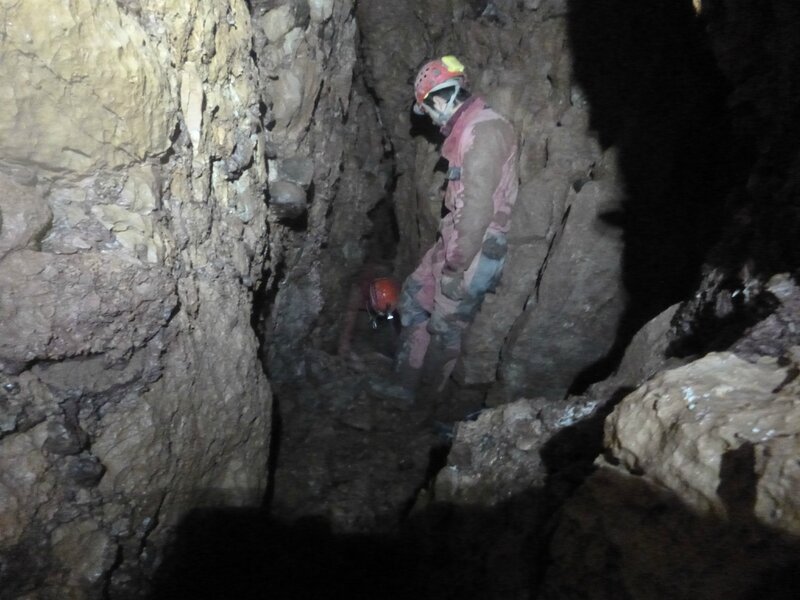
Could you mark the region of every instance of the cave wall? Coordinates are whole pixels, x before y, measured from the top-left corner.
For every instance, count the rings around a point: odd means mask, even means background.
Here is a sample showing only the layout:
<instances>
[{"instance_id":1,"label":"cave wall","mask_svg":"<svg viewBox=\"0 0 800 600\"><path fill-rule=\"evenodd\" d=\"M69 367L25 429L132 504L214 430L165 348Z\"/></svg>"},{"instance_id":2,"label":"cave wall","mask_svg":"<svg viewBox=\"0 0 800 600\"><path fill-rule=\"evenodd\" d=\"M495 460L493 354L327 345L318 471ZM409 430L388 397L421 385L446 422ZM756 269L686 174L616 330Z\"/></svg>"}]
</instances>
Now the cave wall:
<instances>
[{"instance_id":1,"label":"cave wall","mask_svg":"<svg viewBox=\"0 0 800 600\"><path fill-rule=\"evenodd\" d=\"M250 12L243 0L207 2L102 1L4 3L0 59L5 110L0 118L0 559L0 597L79 598L134 597L155 568L168 532L189 509L204 504L259 505L265 489L272 395L257 356L258 342L251 326L253 291L259 287L267 254L265 135L262 129L258 75L252 57Z\"/></svg>"},{"instance_id":2,"label":"cave wall","mask_svg":"<svg viewBox=\"0 0 800 600\"><path fill-rule=\"evenodd\" d=\"M322 1L290 0L283 2L254 2L255 47L260 75L259 83L265 94L271 201L271 262L259 327L264 330L269 374L274 380L285 381L306 376L305 351L308 347L334 349L350 282L356 278L369 256L369 236L374 226L368 214L384 199L391 182L391 162L386 157L386 143L377 112L357 66L359 41L353 1Z\"/></svg>"},{"instance_id":3,"label":"cave wall","mask_svg":"<svg viewBox=\"0 0 800 600\"><path fill-rule=\"evenodd\" d=\"M274 379L303 376L305 347L330 343L338 333L336 312L347 299L347 279L355 277L370 250L371 212L383 199L392 177L387 144L370 92L357 69L358 36L353 2L326 0L171 2L109 0L101 2L4 4L5 22L0 49L7 107L0 119L0 384L0 499L0 597L34 592L44 597L129 597L144 593L176 524L190 509L210 505L260 505L265 491L273 398L261 358Z\"/></svg>"}]
</instances>

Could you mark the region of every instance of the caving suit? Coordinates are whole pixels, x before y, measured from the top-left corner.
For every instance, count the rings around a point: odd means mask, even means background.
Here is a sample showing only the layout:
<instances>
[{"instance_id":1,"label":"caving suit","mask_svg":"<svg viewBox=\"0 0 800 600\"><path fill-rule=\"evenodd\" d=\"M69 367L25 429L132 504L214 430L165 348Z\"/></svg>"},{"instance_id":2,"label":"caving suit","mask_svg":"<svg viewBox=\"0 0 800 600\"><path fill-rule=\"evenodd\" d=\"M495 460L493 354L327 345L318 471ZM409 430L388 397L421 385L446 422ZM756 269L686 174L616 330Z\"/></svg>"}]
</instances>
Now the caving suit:
<instances>
[{"instance_id":1,"label":"caving suit","mask_svg":"<svg viewBox=\"0 0 800 600\"><path fill-rule=\"evenodd\" d=\"M477 97L471 97L464 102L442 130L446 137L441 152L449 164L444 202L448 212L441 220L436 241L423 257L419 266L404 282L398 307L403 327L394 369L403 386L416 389L422 376L424 384L441 391L452 371L460 352L463 333L479 309L487 292L493 291L500 278L507 250L506 236L510 223L511 210L517 196L518 184L516 135L511 124Z\"/></svg>"}]
</instances>

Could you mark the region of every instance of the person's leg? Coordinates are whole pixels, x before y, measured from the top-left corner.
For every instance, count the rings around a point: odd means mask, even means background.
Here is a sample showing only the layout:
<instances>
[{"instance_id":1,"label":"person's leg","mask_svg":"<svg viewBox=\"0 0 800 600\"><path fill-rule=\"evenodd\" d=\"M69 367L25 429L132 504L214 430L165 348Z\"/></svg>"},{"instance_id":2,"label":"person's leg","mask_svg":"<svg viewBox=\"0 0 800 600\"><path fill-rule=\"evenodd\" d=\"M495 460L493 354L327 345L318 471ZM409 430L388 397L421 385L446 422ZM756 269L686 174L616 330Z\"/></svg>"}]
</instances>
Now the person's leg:
<instances>
[{"instance_id":1,"label":"person's leg","mask_svg":"<svg viewBox=\"0 0 800 600\"><path fill-rule=\"evenodd\" d=\"M466 310L466 301L455 301L445 297L439 293L436 299L434 310L428 325L430 340L427 354L425 358L422 377L425 386L436 393L442 392L454 368L460 353L463 334L475 312Z\"/></svg>"},{"instance_id":2,"label":"person's leg","mask_svg":"<svg viewBox=\"0 0 800 600\"><path fill-rule=\"evenodd\" d=\"M439 282L444 264L443 257L433 257L432 269L435 282L433 306L428 328L431 337L423 371L423 381L435 392L442 392L459 358L464 333L480 308L487 292L494 290L500 278L505 261L506 247L505 235L487 234L482 251L474 259L464 274L462 298L455 300L446 296L441 291Z\"/></svg>"},{"instance_id":3,"label":"person's leg","mask_svg":"<svg viewBox=\"0 0 800 600\"><path fill-rule=\"evenodd\" d=\"M398 308L402 326L397 354L395 359L394 370L398 383L414 391L419 383L421 370L430 340L428 325L434 302L435 284L433 272L433 257L442 252L438 241L423 257L418 267L405 281L402 287Z\"/></svg>"}]
</instances>

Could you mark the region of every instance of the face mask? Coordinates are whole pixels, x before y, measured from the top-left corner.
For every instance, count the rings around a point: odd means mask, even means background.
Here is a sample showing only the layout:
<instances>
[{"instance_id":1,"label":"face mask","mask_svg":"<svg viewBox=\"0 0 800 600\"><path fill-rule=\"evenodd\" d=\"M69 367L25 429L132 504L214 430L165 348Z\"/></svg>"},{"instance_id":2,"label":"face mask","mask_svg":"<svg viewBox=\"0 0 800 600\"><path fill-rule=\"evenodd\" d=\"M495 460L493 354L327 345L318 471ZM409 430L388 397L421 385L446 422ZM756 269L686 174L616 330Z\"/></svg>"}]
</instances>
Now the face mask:
<instances>
[{"instance_id":1,"label":"face mask","mask_svg":"<svg viewBox=\"0 0 800 600\"><path fill-rule=\"evenodd\" d=\"M454 113L454 105L461 88L461 87L457 81L453 86L453 90L447 103L443 110L440 111L424 103L422 104L422 108L436 125L443 126L447 123Z\"/></svg>"}]
</instances>

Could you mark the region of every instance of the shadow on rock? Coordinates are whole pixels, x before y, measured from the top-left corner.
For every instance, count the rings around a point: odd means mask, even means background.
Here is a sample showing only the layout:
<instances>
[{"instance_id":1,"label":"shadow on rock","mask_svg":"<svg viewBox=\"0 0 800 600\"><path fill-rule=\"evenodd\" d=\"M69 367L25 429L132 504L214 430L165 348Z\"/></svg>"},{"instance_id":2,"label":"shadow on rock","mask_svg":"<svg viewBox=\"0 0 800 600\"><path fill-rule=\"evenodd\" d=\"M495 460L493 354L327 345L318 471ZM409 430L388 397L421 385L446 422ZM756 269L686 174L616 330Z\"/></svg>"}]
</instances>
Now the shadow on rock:
<instances>
[{"instance_id":1,"label":"shadow on rock","mask_svg":"<svg viewBox=\"0 0 800 600\"><path fill-rule=\"evenodd\" d=\"M179 527L176 540L156 576L151 600L190 598L194 600L229 598L243 599L256 598L296 599L321 598L407 599L412 598L485 598L516 597L536 584L535 570L543 546L535 544L531 527L507 528L508 514L519 514L541 505L535 495L524 495L501 507L479 509L440 504L411 516L395 534L336 534L324 519L305 518L290 524L276 521L260 510L227 508L194 510Z\"/></svg>"},{"instance_id":2,"label":"shadow on rock","mask_svg":"<svg viewBox=\"0 0 800 600\"><path fill-rule=\"evenodd\" d=\"M746 140L734 139L725 102L729 88L717 65L701 21L697 19L690 1L661 0L638 2L631 0L568 0L569 41L574 58L574 76L590 106L591 124L604 147L615 146L626 195L619 211L598 216L604 222L621 227L624 236L623 279L630 301L619 328L617 342L607 358L583 372L571 390L574 394L607 375L621 355L630 338L643 323L692 292L700 280L702 263L720 236L727 215L725 201L731 189L743 184L753 157Z\"/></svg>"},{"instance_id":3,"label":"shadow on rock","mask_svg":"<svg viewBox=\"0 0 800 600\"><path fill-rule=\"evenodd\" d=\"M800 564L800 539L785 532L774 530L734 511L725 518L699 514L682 503L673 493L643 477L627 474L608 465L596 471L564 506L549 548L550 565L541 593L542 600L569 598L591 598L595 600L610 600L643 598L701 600L753 600L765 598L780 600L799 597L800 585L797 575ZM743 492L740 484L729 481L729 469L724 467L722 488ZM740 506L747 504L748 492L744 492L745 500Z\"/></svg>"},{"instance_id":4,"label":"shadow on rock","mask_svg":"<svg viewBox=\"0 0 800 600\"><path fill-rule=\"evenodd\" d=\"M179 527L177 539L155 579L155 591L150 600L190 598L194 600L229 598L305 599L310 598L419 599L584 598L603 599L634 598L754 600L758 598L794 598L799 589L795 573L800 565L800 541L734 515L730 521L697 515L668 492L643 479L605 467L593 473L552 519L541 489L520 494L497 506L480 508L438 503L412 515L393 535L335 533L324 519L305 518L291 524L274 521L263 510L230 508L195 510Z\"/></svg>"}]
</instances>

